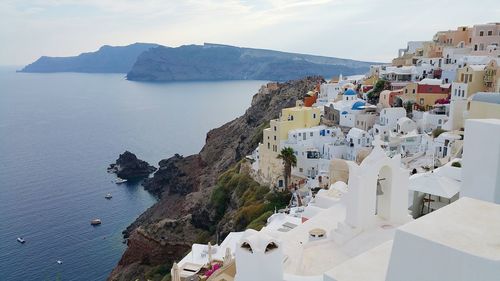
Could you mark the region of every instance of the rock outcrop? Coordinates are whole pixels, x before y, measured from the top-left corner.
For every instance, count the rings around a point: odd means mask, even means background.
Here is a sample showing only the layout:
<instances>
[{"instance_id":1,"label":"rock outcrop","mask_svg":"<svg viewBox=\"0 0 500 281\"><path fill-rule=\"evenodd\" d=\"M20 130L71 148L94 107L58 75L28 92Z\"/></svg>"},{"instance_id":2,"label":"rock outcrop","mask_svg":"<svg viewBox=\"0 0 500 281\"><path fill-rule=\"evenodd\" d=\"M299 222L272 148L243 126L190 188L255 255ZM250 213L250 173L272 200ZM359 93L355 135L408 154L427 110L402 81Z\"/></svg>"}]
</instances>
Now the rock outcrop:
<instances>
[{"instance_id":1,"label":"rock outcrop","mask_svg":"<svg viewBox=\"0 0 500 281\"><path fill-rule=\"evenodd\" d=\"M107 171L111 172L116 173L119 178L130 180L133 179L139 179L146 178L152 173L156 171L156 168L150 165L145 161L138 159L135 154L128 151L123 152L125 153L119 155L119 157L114 164L110 164Z\"/></svg>"},{"instance_id":2,"label":"rock outcrop","mask_svg":"<svg viewBox=\"0 0 500 281\"><path fill-rule=\"evenodd\" d=\"M294 106L296 101L303 98L307 92L323 81L323 77L308 77L303 79L280 83L270 83L262 87L252 100L251 106L246 110L245 114L209 132L206 138L206 144L198 154L185 157L177 155L160 162L158 170L151 179L147 179L144 184L145 188L158 195L160 200L145 212L132 224L124 232L125 237L129 237L127 249L118 265L107 280L145 280L145 274L156 266L170 264L174 261L179 261L189 249L192 243L206 241L215 235L213 231L216 227L226 233L235 229L233 222L225 217L218 217L210 199L220 175L253 151L261 140L263 126L270 120L278 117L282 108Z\"/></svg>"}]
</instances>

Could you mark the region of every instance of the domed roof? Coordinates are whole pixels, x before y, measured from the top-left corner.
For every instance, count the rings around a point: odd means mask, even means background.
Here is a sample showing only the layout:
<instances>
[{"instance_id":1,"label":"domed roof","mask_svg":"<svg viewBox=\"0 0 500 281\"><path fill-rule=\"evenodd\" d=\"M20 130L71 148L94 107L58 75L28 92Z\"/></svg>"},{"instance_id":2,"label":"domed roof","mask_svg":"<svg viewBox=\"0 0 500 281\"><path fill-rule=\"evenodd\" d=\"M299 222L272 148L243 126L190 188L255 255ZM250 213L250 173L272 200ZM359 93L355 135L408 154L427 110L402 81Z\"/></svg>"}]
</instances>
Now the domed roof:
<instances>
[{"instance_id":1,"label":"domed roof","mask_svg":"<svg viewBox=\"0 0 500 281\"><path fill-rule=\"evenodd\" d=\"M354 110L360 110L364 109L365 104L366 103L362 101L358 101L353 104L351 109Z\"/></svg>"},{"instance_id":2,"label":"domed roof","mask_svg":"<svg viewBox=\"0 0 500 281\"><path fill-rule=\"evenodd\" d=\"M347 111L343 111L341 114L344 115L349 113Z\"/></svg>"},{"instance_id":3,"label":"domed roof","mask_svg":"<svg viewBox=\"0 0 500 281\"><path fill-rule=\"evenodd\" d=\"M344 95L352 96L353 95L357 95L356 91L350 88L348 89L344 92Z\"/></svg>"}]
</instances>

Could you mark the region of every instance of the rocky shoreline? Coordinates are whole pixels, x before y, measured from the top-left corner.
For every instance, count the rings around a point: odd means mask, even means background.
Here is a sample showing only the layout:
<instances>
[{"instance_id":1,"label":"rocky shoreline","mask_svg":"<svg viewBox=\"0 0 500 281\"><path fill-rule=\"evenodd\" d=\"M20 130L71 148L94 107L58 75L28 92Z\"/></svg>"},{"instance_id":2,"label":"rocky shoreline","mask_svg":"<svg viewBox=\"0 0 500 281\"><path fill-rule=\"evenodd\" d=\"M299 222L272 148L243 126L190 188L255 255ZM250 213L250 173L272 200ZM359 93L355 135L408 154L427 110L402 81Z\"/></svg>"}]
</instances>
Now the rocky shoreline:
<instances>
[{"instance_id":1,"label":"rocky shoreline","mask_svg":"<svg viewBox=\"0 0 500 281\"><path fill-rule=\"evenodd\" d=\"M213 228L221 229L221 236L235 229L235 222L230 218L237 210L236 199L233 194L224 218L217 218L216 210L209 199L221 174L229 169L254 150L260 141L263 127L269 120L277 118L282 108L294 106L296 101L303 98L307 92L325 80L318 76L280 83L270 83L261 87L258 93L254 95L251 105L243 115L211 131L207 135L205 144L200 153L185 157L177 154L170 158L160 161L159 166L153 177L145 180L144 187L159 197L159 201L145 212L123 232L128 239L128 247L117 266L107 280L145 280L149 272L160 267L166 267L174 261L178 261L190 248L193 242L205 242L214 238Z\"/></svg>"}]
</instances>

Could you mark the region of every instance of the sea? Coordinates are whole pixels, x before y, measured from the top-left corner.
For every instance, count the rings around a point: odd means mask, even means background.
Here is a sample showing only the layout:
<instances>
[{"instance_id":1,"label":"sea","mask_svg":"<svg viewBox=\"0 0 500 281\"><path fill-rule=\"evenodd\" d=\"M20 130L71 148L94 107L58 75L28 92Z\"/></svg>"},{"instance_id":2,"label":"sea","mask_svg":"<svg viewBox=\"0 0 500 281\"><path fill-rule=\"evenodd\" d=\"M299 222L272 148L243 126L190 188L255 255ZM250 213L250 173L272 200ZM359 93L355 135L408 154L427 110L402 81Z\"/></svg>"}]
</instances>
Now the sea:
<instances>
[{"instance_id":1,"label":"sea","mask_svg":"<svg viewBox=\"0 0 500 281\"><path fill-rule=\"evenodd\" d=\"M107 166L118 158L119 154L128 150L157 167L159 161L175 154L188 155L198 152L203 146L207 132L241 115L250 104L253 96L266 81L236 81L149 83L127 81L124 74L103 74L57 73L48 74L16 73L16 67L0 67L0 281L42 281L61 280L82 281L105 280L120 258L126 247L123 243L122 231L157 200L142 187L140 182L115 184L115 176L106 172ZM100 218L103 224L94 228L89 221L94 218ZM26 241L23 245L15 240L20 236ZM103 197L108 193L113 195L110 201Z\"/></svg>"}]
</instances>

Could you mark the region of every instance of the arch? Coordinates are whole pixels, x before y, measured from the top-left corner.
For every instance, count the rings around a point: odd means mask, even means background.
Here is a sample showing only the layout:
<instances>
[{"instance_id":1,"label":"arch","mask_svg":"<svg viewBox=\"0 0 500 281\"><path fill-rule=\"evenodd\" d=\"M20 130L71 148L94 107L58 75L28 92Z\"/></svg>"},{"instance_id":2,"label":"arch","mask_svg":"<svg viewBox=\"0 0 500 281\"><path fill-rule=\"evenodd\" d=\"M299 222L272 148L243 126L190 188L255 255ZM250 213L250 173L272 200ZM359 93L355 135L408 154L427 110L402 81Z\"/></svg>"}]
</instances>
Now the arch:
<instances>
[{"instance_id":1,"label":"arch","mask_svg":"<svg viewBox=\"0 0 500 281\"><path fill-rule=\"evenodd\" d=\"M392 189L392 168L386 165L380 168L376 181L377 181L376 198L375 214L381 218L386 220L390 218L390 197Z\"/></svg>"},{"instance_id":2,"label":"arch","mask_svg":"<svg viewBox=\"0 0 500 281\"><path fill-rule=\"evenodd\" d=\"M278 248L278 246L275 242L271 242L269 243L268 243L266 247L264 252L267 253L272 251Z\"/></svg>"},{"instance_id":3,"label":"arch","mask_svg":"<svg viewBox=\"0 0 500 281\"><path fill-rule=\"evenodd\" d=\"M253 253L253 250L251 246L248 242L244 242L241 244L241 248L246 250L250 252L251 253Z\"/></svg>"}]
</instances>

